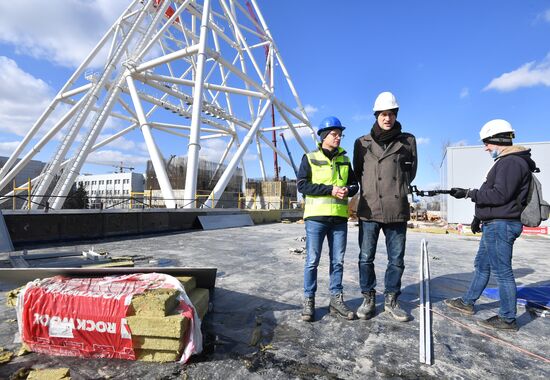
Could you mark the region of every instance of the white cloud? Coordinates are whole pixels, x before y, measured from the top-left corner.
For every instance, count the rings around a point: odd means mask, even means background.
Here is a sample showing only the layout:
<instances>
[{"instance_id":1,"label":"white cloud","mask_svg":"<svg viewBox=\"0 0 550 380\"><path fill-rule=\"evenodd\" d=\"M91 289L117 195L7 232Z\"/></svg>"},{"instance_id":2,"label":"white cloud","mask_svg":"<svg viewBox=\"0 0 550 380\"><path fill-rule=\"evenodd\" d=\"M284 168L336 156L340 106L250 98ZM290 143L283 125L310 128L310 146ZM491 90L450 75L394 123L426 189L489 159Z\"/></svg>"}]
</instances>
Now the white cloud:
<instances>
[{"instance_id":1,"label":"white cloud","mask_svg":"<svg viewBox=\"0 0 550 380\"><path fill-rule=\"evenodd\" d=\"M308 117L312 117L315 113L317 113L319 109L318 108L313 106L314 105L306 104L304 107L305 111L308 116Z\"/></svg>"},{"instance_id":2,"label":"white cloud","mask_svg":"<svg viewBox=\"0 0 550 380\"><path fill-rule=\"evenodd\" d=\"M318 108L312 105L308 104L307 103L304 107L304 109L309 118L311 118L314 114L318 112L319 110ZM300 113L300 111L299 107L295 107L294 111L298 113Z\"/></svg>"},{"instance_id":3,"label":"white cloud","mask_svg":"<svg viewBox=\"0 0 550 380\"><path fill-rule=\"evenodd\" d=\"M310 129L306 127L302 127L300 128L296 128L296 130L298 134L307 145L311 140L311 129ZM293 133L288 129L287 129L282 132L283 133L287 143L296 139ZM278 148L283 150L284 152L285 150L282 142L281 140L279 144L278 142ZM278 134L281 133L281 132L278 132ZM278 139L280 140L279 136Z\"/></svg>"},{"instance_id":4,"label":"white cloud","mask_svg":"<svg viewBox=\"0 0 550 380\"><path fill-rule=\"evenodd\" d=\"M430 138L424 137L417 137L416 139L417 145L421 145L426 144L426 145L430 143Z\"/></svg>"},{"instance_id":5,"label":"white cloud","mask_svg":"<svg viewBox=\"0 0 550 380\"><path fill-rule=\"evenodd\" d=\"M550 9L547 10L543 12L538 15L537 14L536 21L541 20L545 22L549 22L550 24Z\"/></svg>"},{"instance_id":6,"label":"white cloud","mask_svg":"<svg viewBox=\"0 0 550 380\"><path fill-rule=\"evenodd\" d=\"M466 146L468 144L467 140L458 140L460 141L452 142L448 145L452 147L461 146Z\"/></svg>"},{"instance_id":7,"label":"white cloud","mask_svg":"<svg viewBox=\"0 0 550 380\"><path fill-rule=\"evenodd\" d=\"M14 141L16 142L0 142L0 155L9 157L19 144L19 142Z\"/></svg>"},{"instance_id":8,"label":"white cloud","mask_svg":"<svg viewBox=\"0 0 550 380\"><path fill-rule=\"evenodd\" d=\"M469 96L469 89L466 87L462 89L459 96L460 96L461 99L465 98Z\"/></svg>"},{"instance_id":9,"label":"white cloud","mask_svg":"<svg viewBox=\"0 0 550 380\"><path fill-rule=\"evenodd\" d=\"M131 165L133 166L144 165L150 157L146 156L128 154L114 150L102 150L100 151L92 152L88 157L86 161L89 163L95 163L111 165L117 165L123 162L125 166Z\"/></svg>"},{"instance_id":10,"label":"white cloud","mask_svg":"<svg viewBox=\"0 0 550 380\"><path fill-rule=\"evenodd\" d=\"M210 139L208 140L204 140L201 142L200 157L205 160L213 162L217 162L221 159L222 155L225 151L227 146L227 141L220 139ZM232 147L233 152L235 152L235 143Z\"/></svg>"},{"instance_id":11,"label":"white cloud","mask_svg":"<svg viewBox=\"0 0 550 380\"><path fill-rule=\"evenodd\" d=\"M129 140L123 137L120 137L115 140L104 146L112 146L117 148L117 149L129 151L131 150L136 151L141 151L146 152L146 146L145 144L134 142L136 141ZM97 142L102 141L112 135L103 135L103 134L98 137Z\"/></svg>"},{"instance_id":12,"label":"white cloud","mask_svg":"<svg viewBox=\"0 0 550 380\"><path fill-rule=\"evenodd\" d=\"M550 87L550 55L549 53L542 62L538 63L534 61L526 63L517 69L507 73L505 73L498 77L493 79L484 89L485 91L493 89L494 90L505 92L513 91L519 88L526 87L532 87L541 85Z\"/></svg>"},{"instance_id":13,"label":"white cloud","mask_svg":"<svg viewBox=\"0 0 550 380\"><path fill-rule=\"evenodd\" d=\"M12 133L23 137L46 107L52 96L50 87L42 80L34 77L20 69L15 61L0 55L0 131Z\"/></svg>"},{"instance_id":14,"label":"white cloud","mask_svg":"<svg viewBox=\"0 0 550 380\"><path fill-rule=\"evenodd\" d=\"M6 1L0 1L0 41L13 45L18 53L48 60L64 66L74 67L80 64L116 19L128 5L128 1L94 0L51 0L45 1L19 0L14 2Z\"/></svg>"}]
</instances>

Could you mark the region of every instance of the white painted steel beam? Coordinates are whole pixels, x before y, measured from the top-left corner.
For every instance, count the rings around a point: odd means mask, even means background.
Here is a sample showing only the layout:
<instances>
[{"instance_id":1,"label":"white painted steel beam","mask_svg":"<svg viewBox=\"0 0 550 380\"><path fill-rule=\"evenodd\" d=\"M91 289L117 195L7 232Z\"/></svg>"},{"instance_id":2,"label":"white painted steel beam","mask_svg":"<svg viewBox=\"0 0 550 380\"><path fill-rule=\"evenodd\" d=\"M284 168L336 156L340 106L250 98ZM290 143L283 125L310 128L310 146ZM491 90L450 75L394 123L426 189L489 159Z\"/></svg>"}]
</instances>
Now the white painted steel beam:
<instances>
[{"instance_id":1,"label":"white painted steel beam","mask_svg":"<svg viewBox=\"0 0 550 380\"><path fill-rule=\"evenodd\" d=\"M222 194L230 180L236 168L238 163L244 155L248 146L252 141L265 115L271 104L271 100L268 100L265 104L260 113L254 122L251 129L248 132L240 146L228 165L208 199L205 203L205 207L209 208L213 208L219 200Z\"/></svg>"},{"instance_id":2,"label":"white painted steel beam","mask_svg":"<svg viewBox=\"0 0 550 380\"><path fill-rule=\"evenodd\" d=\"M289 129L294 137L293 144L303 152L311 150L297 131L298 126L309 128L315 142L315 136L287 70L256 2L250 10L235 0L187 0L164 2L153 0L133 0L62 87L22 140L0 172L0 188L6 187L39 152L48 152L51 156L43 172L33 179L33 209L47 197L51 208L61 208L64 200L91 154L110 144L117 151L116 141L139 127L168 208L175 207L174 198L162 159L163 155L187 155L187 172L184 193L186 207L194 207L201 147L213 141L221 141L214 178L224 166L224 173L214 186L214 207L236 170L241 165L244 185L251 161L244 162L245 155L253 140L255 145L253 164L258 167L262 179L269 178L264 161L267 157L265 149L274 152L290 165L287 155L275 146L268 135L274 131ZM263 122L270 103L287 125L272 127ZM166 133L183 141L178 145L165 143ZM115 130L100 141L106 126ZM165 132L153 140L152 128ZM179 123L178 116L190 120L190 125ZM69 110L61 114L60 109L67 106ZM104 62L97 62L100 57L106 57Z\"/></svg>"},{"instance_id":3,"label":"white painted steel beam","mask_svg":"<svg viewBox=\"0 0 550 380\"><path fill-rule=\"evenodd\" d=\"M148 149L161 191L163 195L165 202L167 208L175 208L176 206L175 198L165 167L164 161L157 146L153 137L138 95L131 75L127 75L126 80L138 118L143 136Z\"/></svg>"},{"instance_id":4,"label":"white painted steel beam","mask_svg":"<svg viewBox=\"0 0 550 380\"><path fill-rule=\"evenodd\" d=\"M185 208L193 208L196 194L198 167L198 162L200 146L200 120L202 109L202 101L193 102L191 125L191 133L188 145L188 155L187 168L184 195ZM207 25L209 17L210 5L210 0L204 0L203 11L200 30L199 43L199 47L197 57L197 67L195 79L195 84L193 94L195 99L202 100L204 76L204 66L206 58L206 46L208 31Z\"/></svg>"}]
</instances>

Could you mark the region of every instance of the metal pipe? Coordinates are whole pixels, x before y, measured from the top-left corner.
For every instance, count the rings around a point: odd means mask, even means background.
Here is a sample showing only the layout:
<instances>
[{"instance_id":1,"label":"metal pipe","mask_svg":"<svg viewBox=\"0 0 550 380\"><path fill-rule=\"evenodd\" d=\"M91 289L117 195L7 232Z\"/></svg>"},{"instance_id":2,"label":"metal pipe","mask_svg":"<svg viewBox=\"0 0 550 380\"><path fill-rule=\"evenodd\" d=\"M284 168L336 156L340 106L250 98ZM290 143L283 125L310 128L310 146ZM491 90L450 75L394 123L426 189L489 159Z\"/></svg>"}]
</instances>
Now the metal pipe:
<instances>
[{"instance_id":1,"label":"metal pipe","mask_svg":"<svg viewBox=\"0 0 550 380\"><path fill-rule=\"evenodd\" d=\"M147 148L149 152L152 162L165 202L167 208L175 208L176 204L174 194L166 171L164 162L152 135L151 130L142 107L141 102L131 75L127 75L126 80L138 118Z\"/></svg>"},{"instance_id":2,"label":"metal pipe","mask_svg":"<svg viewBox=\"0 0 550 380\"><path fill-rule=\"evenodd\" d=\"M180 58L187 57L193 55L199 51L199 46L195 45L190 46L178 51L151 60L140 65L133 69L133 73L140 73L158 66L162 64L165 64L172 61Z\"/></svg>"},{"instance_id":3,"label":"metal pipe","mask_svg":"<svg viewBox=\"0 0 550 380\"><path fill-rule=\"evenodd\" d=\"M39 118L27 133L23 139L4 165L0 170L0 178L4 177L6 173L10 170L13 164L31 140L41 127L44 122L56 107L60 96L67 91L67 90L81 74L84 69L93 59L97 53L102 47L115 28L114 24L105 34L71 76ZM128 11L133 5L140 0L134 0L133 3L128 6L124 13Z\"/></svg>"},{"instance_id":4,"label":"metal pipe","mask_svg":"<svg viewBox=\"0 0 550 380\"><path fill-rule=\"evenodd\" d=\"M115 66L120 60L127 46L132 40L133 35L139 27L139 25L147 13L147 9L152 6L152 0L149 0L142 8L130 30L117 49L114 55L102 74L100 80L96 83L88 94L86 102L73 124L69 130L65 139L60 145L43 178L40 182L36 190L36 194L33 198L33 208L37 208L43 197L42 196L46 191L54 177L59 171L60 163L64 158L92 109L105 85L109 82L111 73L115 70ZM55 187L52 195L56 197L51 208L60 208L64 200L63 196L67 194L72 184L65 180L60 179ZM67 179L67 176L76 176L75 164L72 164L69 172L65 171L61 177ZM77 161L82 152L79 152L76 159ZM103 110L103 115L107 110ZM94 123L93 129L97 123Z\"/></svg>"},{"instance_id":5,"label":"metal pipe","mask_svg":"<svg viewBox=\"0 0 550 380\"><path fill-rule=\"evenodd\" d=\"M14 166L12 170L3 177L0 181L0 189L3 189L9 182L12 179L18 174L37 153L39 153L43 146L47 144L54 135L59 131L76 112L81 106L85 98L83 98L67 112L52 129L41 138L39 142L35 144L27 154Z\"/></svg>"},{"instance_id":6,"label":"metal pipe","mask_svg":"<svg viewBox=\"0 0 550 380\"><path fill-rule=\"evenodd\" d=\"M230 180L235 170L238 163L244 155L249 145L256 134L259 127L265 115L271 104L271 99L269 99L263 107L253 124L251 129L250 129L233 157L213 190L211 195L205 203L205 207L213 208L216 204Z\"/></svg>"},{"instance_id":7,"label":"metal pipe","mask_svg":"<svg viewBox=\"0 0 550 380\"><path fill-rule=\"evenodd\" d=\"M188 158L184 196L185 208L193 208L193 200L195 199L197 182L198 163L200 146L200 130L202 106L202 99L205 61L206 57L206 46L208 30L208 22L210 7L210 0L204 0L203 11L201 22L197 62L197 66L193 96L196 101L193 102L191 126L190 137L188 147Z\"/></svg>"},{"instance_id":8,"label":"metal pipe","mask_svg":"<svg viewBox=\"0 0 550 380\"><path fill-rule=\"evenodd\" d=\"M217 91L232 93L246 96L250 96L263 99L268 98L264 93L258 92L248 90L232 87L207 83L203 83L204 88ZM148 74L139 74L138 79L144 78L145 80L150 79L163 82L167 82L189 86L194 86L194 81L187 79L178 78L155 74Z\"/></svg>"}]
</instances>

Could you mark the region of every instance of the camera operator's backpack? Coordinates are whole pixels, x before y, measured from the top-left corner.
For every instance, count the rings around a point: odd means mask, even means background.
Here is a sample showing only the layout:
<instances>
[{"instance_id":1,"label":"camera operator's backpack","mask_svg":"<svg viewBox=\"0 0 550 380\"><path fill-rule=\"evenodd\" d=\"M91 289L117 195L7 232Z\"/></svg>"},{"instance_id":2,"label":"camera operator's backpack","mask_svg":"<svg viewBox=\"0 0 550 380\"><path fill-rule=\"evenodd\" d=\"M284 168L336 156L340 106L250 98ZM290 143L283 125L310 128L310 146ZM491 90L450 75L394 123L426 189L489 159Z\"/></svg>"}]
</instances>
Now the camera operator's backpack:
<instances>
[{"instance_id":1,"label":"camera operator's backpack","mask_svg":"<svg viewBox=\"0 0 550 380\"><path fill-rule=\"evenodd\" d=\"M541 183L534 174L534 172L541 172L538 168L531 174L531 177L526 204L524 207L520 217L522 224L529 227L536 227L540 225L542 221L549 219L550 205L541 197L543 196ZM516 201L520 206L519 197Z\"/></svg>"}]
</instances>

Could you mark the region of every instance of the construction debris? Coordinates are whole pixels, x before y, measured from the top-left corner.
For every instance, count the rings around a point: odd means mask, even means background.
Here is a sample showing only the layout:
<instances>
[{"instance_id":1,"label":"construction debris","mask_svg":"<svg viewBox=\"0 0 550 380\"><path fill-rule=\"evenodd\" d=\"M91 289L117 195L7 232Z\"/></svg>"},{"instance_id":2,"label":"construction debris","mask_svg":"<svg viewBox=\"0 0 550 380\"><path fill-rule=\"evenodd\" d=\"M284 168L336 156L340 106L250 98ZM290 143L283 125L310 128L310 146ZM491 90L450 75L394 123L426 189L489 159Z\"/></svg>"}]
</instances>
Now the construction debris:
<instances>
[{"instance_id":1,"label":"construction debris","mask_svg":"<svg viewBox=\"0 0 550 380\"><path fill-rule=\"evenodd\" d=\"M6 305L10 307L14 307L16 306L18 294L19 294L21 290L24 286L23 286L15 289L13 289L6 294Z\"/></svg>"},{"instance_id":2,"label":"construction debris","mask_svg":"<svg viewBox=\"0 0 550 380\"><path fill-rule=\"evenodd\" d=\"M6 350L5 351L3 347L0 347L0 364L6 363L10 361L13 357L14 356L13 352Z\"/></svg>"},{"instance_id":3,"label":"construction debris","mask_svg":"<svg viewBox=\"0 0 550 380\"><path fill-rule=\"evenodd\" d=\"M68 251L48 253L30 253L26 250L19 252L10 252L8 255L9 264L14 268L52 268L61 267L65 268L74 267L110 267L125 266L134 267L134 262L133 258L128 256L118 257L111 257L109 252L105 250L94 250L94 247L87 250L80 251L75 247L73 251Z\"/></svg>"},{"instance_id":4,"label":"construction debris","mask_svg":"<svg viewBox=\"0 0 550 380\"><path fill-rule=\"evenodd\" d=\"M47 369L32 369L28 375L27 380L71 380L69 368L49 368Z\"/></svg>"},{"instance_id":5,"label":"construction debris","mask_svg":"<svg viewBox=\"0 0 550 380\"><path fill-rule=\"evenodd\" d=\"M289 248L289 253L296 254L304 254L306 253L306 249L305 247L302 247L298 248Z\"/></svg>"},{"instance_id":6,"label":"construction debris","mask_svg":"<svg viewBox=\"0 0 550 380\"><path fill-rule=\"evenodd\" d=\"M23 368L19 368L16 372L11 374L9 378L9 380L23 380L27 379L28 375L31 370L30 368L26 367L21 367Z\"/></svg>"}]
</instances>

